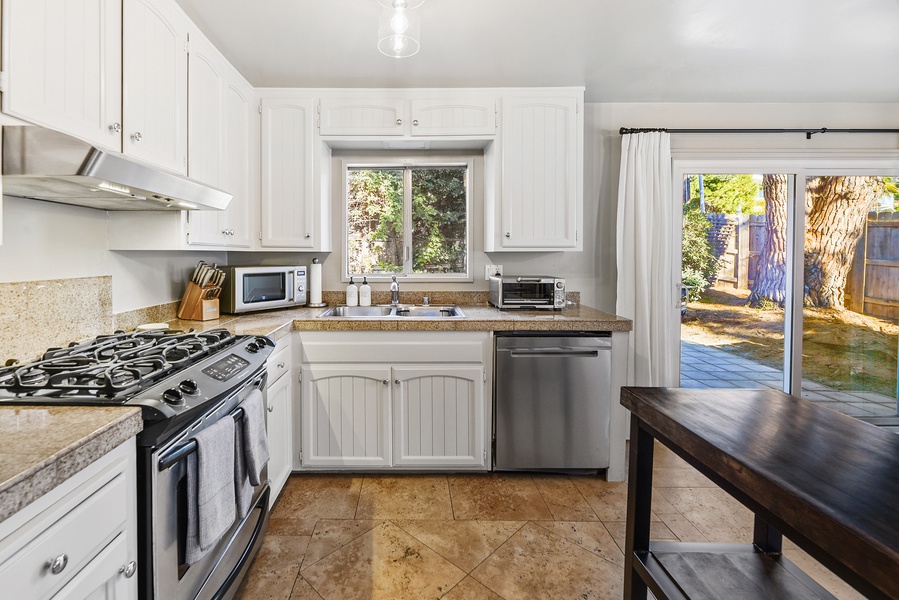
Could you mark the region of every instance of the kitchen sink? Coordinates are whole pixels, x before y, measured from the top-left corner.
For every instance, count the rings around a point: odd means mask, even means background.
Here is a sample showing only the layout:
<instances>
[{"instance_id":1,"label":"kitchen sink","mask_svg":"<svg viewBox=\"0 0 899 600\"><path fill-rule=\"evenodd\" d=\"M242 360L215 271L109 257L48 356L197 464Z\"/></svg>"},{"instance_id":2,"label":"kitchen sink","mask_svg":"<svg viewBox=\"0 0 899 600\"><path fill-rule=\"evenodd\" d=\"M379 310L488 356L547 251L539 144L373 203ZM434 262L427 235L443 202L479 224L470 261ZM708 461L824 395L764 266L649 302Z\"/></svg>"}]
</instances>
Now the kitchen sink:
<instances>
[{"instance_id":1,"label":"kitchen sink","mask_svg":"<svg viewBox=\"0 0 899 600\"><path fill-rule=\"evenodd\" d=\"M356 306L341 306L330 308L320 315L321 318L332 318L336 317L345 318L436 318L440 319L449 318L466 318L464 312L456 305L403 305Z\"/></svg>"}]
</instances>

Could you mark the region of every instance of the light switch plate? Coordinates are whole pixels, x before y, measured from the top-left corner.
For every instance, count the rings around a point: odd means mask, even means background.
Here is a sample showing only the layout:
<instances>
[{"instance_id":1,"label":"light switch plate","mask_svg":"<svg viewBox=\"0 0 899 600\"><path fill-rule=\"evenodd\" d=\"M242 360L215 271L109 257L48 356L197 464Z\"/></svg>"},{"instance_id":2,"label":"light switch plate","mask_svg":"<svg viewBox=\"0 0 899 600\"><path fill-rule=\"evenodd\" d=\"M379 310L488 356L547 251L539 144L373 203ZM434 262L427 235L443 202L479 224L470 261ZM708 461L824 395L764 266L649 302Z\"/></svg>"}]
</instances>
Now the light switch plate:
<instances>
[{"instance_id":1,"label":"light switch plate","mask_svg":"<svg viewBox=\"0 0 899 600\"><path fill-rule=\"evenodd\" d=\"M485 265L485 280L489 280L490 275L503 275L503 265Z\"/></svg>"}]
</instances>

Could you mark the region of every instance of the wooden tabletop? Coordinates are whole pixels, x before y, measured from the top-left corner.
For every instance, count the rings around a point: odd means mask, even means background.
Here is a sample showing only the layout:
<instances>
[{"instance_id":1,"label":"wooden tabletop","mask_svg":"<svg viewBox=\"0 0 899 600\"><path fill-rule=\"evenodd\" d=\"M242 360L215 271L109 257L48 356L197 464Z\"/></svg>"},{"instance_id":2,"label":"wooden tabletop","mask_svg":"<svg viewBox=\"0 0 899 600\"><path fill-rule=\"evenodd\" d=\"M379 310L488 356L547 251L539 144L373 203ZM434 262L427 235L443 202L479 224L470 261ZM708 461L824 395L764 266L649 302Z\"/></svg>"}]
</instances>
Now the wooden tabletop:
<instances>
[{"instance_id":1,"label":"wooden tabletop","mask_svg":"<svg viewBox=\"0 0 899 600\"><path fill-rule=\"evenodd\" d=\"M702 390L623 387L621 401L657 438L844 579L888 598L899 598L899 436L808 401L773 390Z\"/></svg>"}]
</instances>

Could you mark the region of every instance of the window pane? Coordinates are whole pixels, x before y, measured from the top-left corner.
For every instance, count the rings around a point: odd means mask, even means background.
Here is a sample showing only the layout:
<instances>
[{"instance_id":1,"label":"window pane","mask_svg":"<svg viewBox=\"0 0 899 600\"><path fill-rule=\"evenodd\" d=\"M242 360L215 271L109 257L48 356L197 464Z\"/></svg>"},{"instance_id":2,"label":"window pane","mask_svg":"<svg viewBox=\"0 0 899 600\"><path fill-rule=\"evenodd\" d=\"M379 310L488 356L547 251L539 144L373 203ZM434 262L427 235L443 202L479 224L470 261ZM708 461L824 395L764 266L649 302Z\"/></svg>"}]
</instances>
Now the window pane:
<instances>
[{"instance_id":1,"label":"window pane","mask_svg":"<svg viewBox=\"0 0 899 600\"><path fill-rule=\"evenodd\" d=\"M352 274L389 272L403 273L403 169L349 169L347 174L348 214L347 218L348 236L348 272Z\"/></svg>"},{"instance_id":2,"label":"window pane","mask_svg":"<svg viewBox=\"0 0 899 600\"><path fill-rule=\"evenodd\" d=\"M467 170L464 166L447 168L418 169L412 170L412 273L446 273L467 274L467 217L466 210Z\"/></svg>"},{"instance_id":3,"label":"window pane","mask_svg":"<svg viewBox=\"0 0 899 600\"><path fill-rule=\"evenodd\" d=\"M869 176L809 177L806 182L806 229L804 239L804 297L802 366L803 396L852 416L893 416L897 414L897 334L899 330L899 203L899 194L892 178Z\"/></svg>"}]
</instances>

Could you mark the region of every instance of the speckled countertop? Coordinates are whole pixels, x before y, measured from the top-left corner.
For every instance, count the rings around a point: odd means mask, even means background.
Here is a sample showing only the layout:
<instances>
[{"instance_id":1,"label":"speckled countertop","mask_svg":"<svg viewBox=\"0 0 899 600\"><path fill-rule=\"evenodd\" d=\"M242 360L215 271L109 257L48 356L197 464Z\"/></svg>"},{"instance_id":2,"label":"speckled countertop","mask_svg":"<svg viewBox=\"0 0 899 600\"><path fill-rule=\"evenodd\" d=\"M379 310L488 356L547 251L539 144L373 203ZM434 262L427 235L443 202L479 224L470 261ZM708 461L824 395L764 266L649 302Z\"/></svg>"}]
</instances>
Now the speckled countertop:
<instances>
[{"instance_id":1,"label":"speckled countertop","mask_svg":"<svg viewBox=\"0 0 899 600\"><path fill-rule=\"evenodd\" d=\"M142 421L139 408L116 407L15 406L0 406L0 521L4 520L141 431Z\"/></svg>"}]
</instances>

